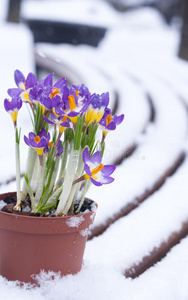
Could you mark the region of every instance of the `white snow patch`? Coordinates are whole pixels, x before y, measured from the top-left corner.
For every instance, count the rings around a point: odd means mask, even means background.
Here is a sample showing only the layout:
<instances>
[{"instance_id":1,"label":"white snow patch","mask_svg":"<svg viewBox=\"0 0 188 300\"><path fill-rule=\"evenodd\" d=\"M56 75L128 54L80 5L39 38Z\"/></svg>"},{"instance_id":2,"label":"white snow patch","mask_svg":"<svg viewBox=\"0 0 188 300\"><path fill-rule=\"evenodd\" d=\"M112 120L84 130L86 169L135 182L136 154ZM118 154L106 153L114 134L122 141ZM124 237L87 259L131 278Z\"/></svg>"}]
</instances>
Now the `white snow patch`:
<instances>
[{"instance_id":1,"label":"white snow patch","mask_svg":"<svg viewBox=\"0 0 188 300\"><path fill-rule=\"evenodd\" d=\"M80 233L83 237L88 236L88 235L90 231L90 229L88 228L84 229L86 230L81 230Z\"/></svg>"},{"instance_id":2,"label":"white snow patch","mask_svg":"<svg viewBox=\"0 0 188 300\"><path fill-rule=\"evenodd\" d=\"M66 223L68 226L69 227L76 227L78 228L81 223L85 220L83 216L81 215L82 216L78 216L72 217L66 221Z\"/></svg>"},{"instance_id":3,"label":"white snow patch","mask_svg":"<svg viewBox=\"0 0 188 300\"><path fill-rule=\"evenodd\" d=\"M27 19L38 19L54 21L69 22L79 24L86 24L98 26L110 26L118 24L119 18L123 18L124 13L122 16L111 7L107 2L99 0L92 1L86 0L68 0L60 1L56 0L52 1L45 1L45 10L43 1L31 0L33 1L24 1L22 7L22 16Z\"/></svg>"},{"instance_id":4,"label":"white snow patch","mask_svg":"<svg viewBox=\"0 0 188 300\"><path fill-rule=\"evenodd\" d=\"M7 203L2 200L0 202L0 212L2 209Z\"/></svg>"}]
</instances>

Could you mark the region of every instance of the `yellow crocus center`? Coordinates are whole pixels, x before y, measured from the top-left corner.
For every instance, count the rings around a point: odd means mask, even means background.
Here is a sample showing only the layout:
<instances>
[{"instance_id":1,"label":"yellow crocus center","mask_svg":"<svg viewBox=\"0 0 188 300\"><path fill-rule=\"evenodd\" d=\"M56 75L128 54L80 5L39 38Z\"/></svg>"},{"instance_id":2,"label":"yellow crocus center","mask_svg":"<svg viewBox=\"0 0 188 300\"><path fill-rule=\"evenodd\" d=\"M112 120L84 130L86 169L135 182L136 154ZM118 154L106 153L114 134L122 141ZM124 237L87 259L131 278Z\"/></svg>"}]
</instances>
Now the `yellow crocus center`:
<instances>
[{"instance_id":1,"label":"yellow crocus center","mask_svg":"<svg viewBox=\"0 0 188 300\"><path fill-rule=\"evenodd\" d=\"M41 148L35 148L36 151L39 156L42 156L44 148L43 147Z\"/></svg>"},{"instance_id":2,"label":"yellow crocus center","mask_svg":"<svg viewBox=\"0 0 188 300\"><path fill-rule=\"evenodd\" d=\"M69 118L75 125L77 122L78 116L74 117L69 117Z\"/></svg>"},{"instance_id":3,"label":"yellow crocus center","mask_svg":"<svg viewBox=\"0 0 188 300\"><path fill-rule=\"evenodd\" d=\"M91 172L91 176L94 177L100 170L104 168L104 166L101 162L101 164L94 168ZM91 177L87 174L84 175L85 179L89 179Z\"/></svg>"},{"instance_id":4,"label":"yellow crocus center","mask_svg":"<svg viewBox=\"0 0 188 300\"><path fill-rule=\"evenodd\" d=\"M49 147L52 147L53 143L53 141L52 141L48 143Z\"/></svg>"},{"instance_id":5,"label":"yellow crocus center","mask_svg":"<svg viewBox=\"0 0 188 300\"><path fill-rule=\"evenodd\" d=\"M67 128L68 127L62 126L59 124L58 125L60 134L61 133L63 133ZM63 116L62 121L63 122L65 122L67 120L67 116Z\"/></svg>"},{"instance_id":6,"label":"yellow crocus center","mask_svg":"<svg viewBox=\"0 0 188 300\"><path fill-rule=\"evenodd\" d=\"M58 117L60 116L56 113L55 108L52 108L52 110L55 116Z\"/></svg>"},{"instance_id":7,"label":"yellow crocus center","mask_svg":"<svg viewBox=\"0 0 188 300\"><path fill-rule=\"evenodd\" d=\"M102 163L99 165L91 171L92 176L96 175L100 170L104 168L104 165Z\"/></svg>"},{"instance_id":8,"label":"yellow crocus center","mask_svg":"<svg viewBox=\"0 0 188 300\"><path fill-rule=\"evenodd\" d=\"M18 112L17 110L16 110L12 111L10 111L10 115L14 123L15 121L16 123Z\"/></svg>"},{"instance_id":9,"label":"yellow crocus center","mask_svg":"<svg viewBox=\"0 0 188 300\"><path fill-rule=\"evenodd\" d=\"M104 112L104 110L102 107L99 111L99 109L92 109L90 106L89 109L88 109L86 114L86 118L85 122L88 123L90 123L94 121L97 123L100 121L103 116Z\"/></svg>"},{"instance_id":10,"label":"yellow crocus center","mask_svg":"<svg viewBox=\"0 0 188 300\"><path fill-rule=\"evenodd\" d=\"M54 96L55 96L59 94L59 89L58 89L55 87L54 87L51 94L50 95L51 100Z\"/></svg>"},{"instance_id":11,"label":"yellow crocus center","mask_svg":"<svg viewBox=\"0 0 188 300\"><path fill-rule=\"evenodd\" d=\"M35 148L36 151L39 156L42 156L44 148L45 147L40 147L42 148ZM38 144L40 141L41 140L39 136L35 136L37 137L34 137L35 142Z\"/></svg>"},{"instance_id":12,"label":"yellow crocus center","mask_svg":"<svg viewBox=\"0 0 188 300\"><path fill-rule=\"evenodd\" d=\"M102 107L98 112L95 119L96 123L98 123L101 119L102 118L104 113L104 109Z\"/></svg>"},{"instance_id":13,"label":"yellow crocus center","mask_svg":"<svg viewBox=\"0 0 188 300\"><path fill-rule=\"evenodd\" d=\"M63 121L64 123L67 119L67 116L63 116L62 122Z\"/></svg>"},{"instance_id":14,"label":"yellow crocus center","mask_svg":"<svg viewBox=\"0 0 188 300\"><path fill-rule=\"evenodd\" d=\"M37 144L40 142L40 137L39 136L35 136L34 139Z\"/></svg>"},{"instance_id":15,"label":"yellow crocus center","mask_svg":"<svg viewBox=\"0 0 188 300\"><path fill-rule=\"evenodd\" d=\"M26 90L28 91L23 91L20 95L22 100L30 103L31 101L30 102L29 95L30 89Z\"/></svg>"},{"instance_id":16,"label":"yellow crocus center","mask_svg":"<svg viewBox=\"0 0 188 300\"><path fill-rule=\"evenodd\" d=\"M69 106L71 111L75 110L76 109L76 105L74 96L73 95L69 95L71 96L68 96Z\"/></svg>"},{"instance_id":17,"label":"yellow crocus center","mask_svg":"<svg viewBox=\"0 0 188 300\"><path fill-rule=\"evenodd\" d=\"M106 121L106 125L107 127L110 123L112 118L112 115L107 115Z\"/></svg>"},{"instance_id":18,"label":"yellow crocus center","mask_svg":"<svg viewBox=\"0 0 188 300\"><path fill-rule=\"evenodd\" d=\"M89 108L86 114L86 118L85 121L86 123L90 122L91 123L93 121L94 117L94 112L91 110Z\"/></svg>"},{"instance_id":19,"label":"yellow crocus center","mask_svg":"<svg viewBox=\"0 0 188 300\"><path fill-rule=\"evenodd\" d=\"M79 95L79 91L77 90L75 92L77 97Z\"/></svg>"}]
</instances>

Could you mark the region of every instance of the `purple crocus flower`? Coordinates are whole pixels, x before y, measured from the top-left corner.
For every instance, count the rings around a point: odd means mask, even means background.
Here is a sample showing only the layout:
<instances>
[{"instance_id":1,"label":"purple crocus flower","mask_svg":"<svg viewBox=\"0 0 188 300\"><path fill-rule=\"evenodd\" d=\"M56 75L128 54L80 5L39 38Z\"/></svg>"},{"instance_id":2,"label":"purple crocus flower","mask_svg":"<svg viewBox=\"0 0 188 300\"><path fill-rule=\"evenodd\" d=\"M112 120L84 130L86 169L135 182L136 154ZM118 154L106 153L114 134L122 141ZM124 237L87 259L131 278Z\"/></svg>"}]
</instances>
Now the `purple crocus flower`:
<instances>
[{"instance_id":1,"label":"purple crocus flower","mask_svg":"<svg viewBox=\"0 0 188 300\"><path fill-rule=\"evenodd\" d=\"M47 131L43 128L42 128L39 133L40 134L36 135L32 132L29 133L29 138L28 138L25 136L24 135L24 140L27 145L34 148L39 156L41 156L43 153L44 148L46 147L50 139L50 134L45 132Z\"/></svg>"},{"instance_id":2,"label":"purple crocus flower","mask_svg":"<svg viewBox=\"0 0 188 300\"><path fill-rule=\"evenodd\" d=\"M87 105L88 105L86 113L86 118L85 122L88 123L90 123L94 121L97 123L99 123L99 122L103 116L105 108L108 106L109 102L109 94L108 92L100 95L98 94L92 94Z\"/></svg>"},{"instance_id":3,"label":"purple crocus flower","mask_svg":"<svg viewBox=\"0 0 188 300\"><path fill-rule=\"evenodd\" d=\"M18 87L18 88L23 89L24 89L25 80L25 76L23 75L21 71L17 70L15 70L14 74L14 78L15 82Z\"/></svg>"},{"instance_id":4,"label":"purple crocus flower","mask_svg":"<svg viewBox=\"0 0 188 300\"><path fill-rule=\"evenodd\" d=\"M34 86L38 84L37 80L34 74L33 73L29 73L26 79L26 81L24 75L18 70L16 70L14 74L15 82L18 87L19 88L14 88L8 89L8 94L12 97L16 97L20 96L22 100L26 102L30 102L29 95L30 91Z\"/></svg>"},{"instance_id":5,"label":"purple crocus flower","mask_svg":"<svg viewBox=\"0 0 188 300\"><path fill-rule=\"evenodd\" d=\"M88 148L85 148L83 152L83 155L84 169L86 173L84 175L84 179L90 179L93 184L97 186L101 186L103 184L108 184L114 181L114 178L113 178L108 175L111 175L114 171L116 167L113 165L106 165L104 166L101 162L101 152L99 151L95 152L90 158L90 156Z\"/></svg>"},{"instance_id":6,"label":"purple crocus flower","mask_svg":"<svg viewBox=\"0 0 188 300\"><path fill-rule=\"evenodd\" d=\"M67 86L67 82L65 78L63 78L59 79L53 86L53 78L54 74L50 74L50 75L40 81L39 86L42 90L42 94L40 96L40 101L44 107L48 109L49 110L56 107L68 97L69 91L68 87Z\"/></svg>"},{"instance_id":7,"label":"purple crocus flower","mask_svg":"<svg viewBox=\"0 0 188 300\"><path fill-rule=\"evenodd\" d=\"M62 145L61 141L59 140L56 147L56 156L61 156L62 152L63 154L64 147ZM44 148L43 153L47 153L46 154L49 152L49 148L52 147L53 143L53 141L49 142L48 143Z\"/></svg>"},{"instance_id":8,"label":"purple crocus flower","mask_svg":"<svg viewBox=\"0 0 188 300\"><path fill-rule=\"evenodd\" d=\"M57 117L52 111L50 115L51 119L52 120L48 119L45 115L44 118L44 119L47 123L51 124L58 125L60 133L63 133L65 129L70 127L70 124L68 119L66 115L61 117Z\"/></svg>"},{"instance_id":9,"label":"purple crocus flower","mask_svg":"<svg viewBox=\"0 0 188 300\"><path fill-rule=\"evenodd\" d=\"M77 97L78 97L78 105L82 105L86 103L90 96L90 93L88 88L83 84L79 85L81 86L72 85L72 89L74 89Z\"/></svg>"},{"instance_id":10,"label":"purple crocus flower","mask_svg":"<svg viewBox=\"0 0 188 300\"><path fill-rule=\"evenodd\" d=\"M64 149L60 140L59 141L57 145L56 152L56 156L61 156L62 152L63 154L63 149Z\"/></svg>"},{"instance_id":11,"label":"purple crocus flower","mask_svg":"<svg viewBox=\"0 0 188 300\"><path fill-rule=\"evenodd\" d=\"M10 101L7 99L4 100L4 106L5 110L9 113L16 127L16 125L18 112L22 106L22 100L19 98L14 98Z\"/></svg>"},{"instance_id":12,"label":"purple crocus flower","mask_svg":"<svg viewBox=\"0 0 188 300\"><path fill-rule=\"evenodd\" d=\"M124 114L123 114L119 116L115 116L117 115L112 116L112 111L108 108L106 108L103 116L99 123L101 125L101 129L102 129L104 135L106 135L109 131L114 130L115 130L117 125L121 124L124 118Z\"/></svg>"}]
</instances>

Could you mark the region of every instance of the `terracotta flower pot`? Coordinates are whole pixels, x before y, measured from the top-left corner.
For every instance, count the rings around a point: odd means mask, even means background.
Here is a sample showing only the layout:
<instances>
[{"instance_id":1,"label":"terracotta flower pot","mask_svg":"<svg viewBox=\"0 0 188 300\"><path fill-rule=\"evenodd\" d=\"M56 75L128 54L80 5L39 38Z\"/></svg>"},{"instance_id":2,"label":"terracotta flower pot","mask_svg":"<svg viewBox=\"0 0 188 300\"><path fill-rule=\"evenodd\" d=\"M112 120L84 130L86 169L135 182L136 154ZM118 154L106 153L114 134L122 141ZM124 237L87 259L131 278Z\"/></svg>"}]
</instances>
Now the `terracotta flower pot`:
<instances>
[{"instance_id":1,"label":"terracotta flower pot","mask_svg":"<svg viewBox=\"0 0 188 300\"><path fill-rule=\"evenodd\" d=\"M33 274L39 274L41 270L48 271L61 272L61 275L74 274L81 270L88 230L93 221L95 215L94 211L87 212L79 215L62 217L35 217L12 214L0 211L0 274L10 280L18 280L24 282L29 282L34 283ZM12 194L10 193L0 195L0 201Z\"/></svg>"}]
</instances>

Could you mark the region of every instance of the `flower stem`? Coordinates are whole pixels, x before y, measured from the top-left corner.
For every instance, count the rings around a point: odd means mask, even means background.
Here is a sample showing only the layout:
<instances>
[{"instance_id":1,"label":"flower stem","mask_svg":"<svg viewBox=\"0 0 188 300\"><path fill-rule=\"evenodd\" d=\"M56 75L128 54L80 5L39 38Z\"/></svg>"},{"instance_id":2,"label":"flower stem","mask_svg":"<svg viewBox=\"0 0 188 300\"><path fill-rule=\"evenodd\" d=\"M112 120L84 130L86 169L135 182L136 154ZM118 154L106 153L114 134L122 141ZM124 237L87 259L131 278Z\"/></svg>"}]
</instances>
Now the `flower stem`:
<instances>
[{"instance_id":1,"label":"flower stem","mask_svg":"<svg viewBox=\"0 0 188 300\"><path fill-rule=\"evenodd\" d=\"M60 215L65 214L64 210L66 205L69 198L70 193L72 188L72 186L74 179L77 166L79 157L79 152L78 150L74 150L74 145L72 145L72 148L69 156L69 160L66 173L64 180L63 189L58 206L56 212L57 215Z\"/></svg>"},{"instance_id":2,"label":"flower stem","mask_svg":"<svg viewBox=\"0 0 188 300\"><path fill-rule=\"evenodd\" d=\"M82 193L80 202L77 211L76 209L76 213L79 213L82 206L84 202L85 196L90 185L90 180L86 180L84 186Z\"/></svg>"},{"instance_id":3,"label":"flower stem","mask_svg":"<svg viewBox=\"0 0 188 300\"><path fill-rule=\"evenodd\" d=\"M60 172L59 177L60 178L65 176L65 173L67 161L68 153L69 149L69 145L68 141L65 141L64 149L62 159L61 168Z\"/></svg>"},{"instance_id":4,"label":"flower stem","mask_svg":"<svg viewBox=\"0 0 188 300\"><path fill-rule=\"evenodd\" d=\"M15 152L16 168L16 177L17 193L17 198L16 207L15 205L14 210L16 210L20 211L21 210L20 203L21 205L21 200L20 183L20 130L18 133L18 129L19 128L15 127Z\"/></svg>"},{"instance_id":5,"label":"flower stem","mask_svg":"<svg viewBox=\"0 0 188 300\"><path fill-rule=\"evenodd\" d=\"M35 197L36 204L38 204L42 195L43 189L44 178L43 175L43 156L41 156L43 155L39 156L39 159L40 163L38 167L39 167L38 172L38 182L37 189Z\"/></svg>"},{"instance_id":6,"label":"flower stem","mask_svg":"<svg viewBox=\"0 0 188 300\"><path fill-rule=\"evenodd\" d=\"M36 166L35 162L36 162L37 157L37 153L36 153L35 149L34 149L31 147L29 147L28 156L27 155L26 172L27 176L29 181L31 181L34 170L34 169ZM26 199L25 198L27 194L28 191L28 187L26 181L24 180L22 188L21 199L22 201Z\"/></svg>"},{"instance_id":7,"label":"flower stem","mask_svg":"<svg viewBox=\"0 0 188 300\"><path fill-rule=\"evenodd\" d=\"M73 211L73 202L76 195L77 187L77 185L73 185L71 190L67 203L63 212L66 215L68 212L70 208L71 206ZM77 178L81 176L83 173L84 168L83 166L82 153L83 151L80 150L79 156L79 160L77 169L75 177Z\"/></svg>"}]
</instances>

